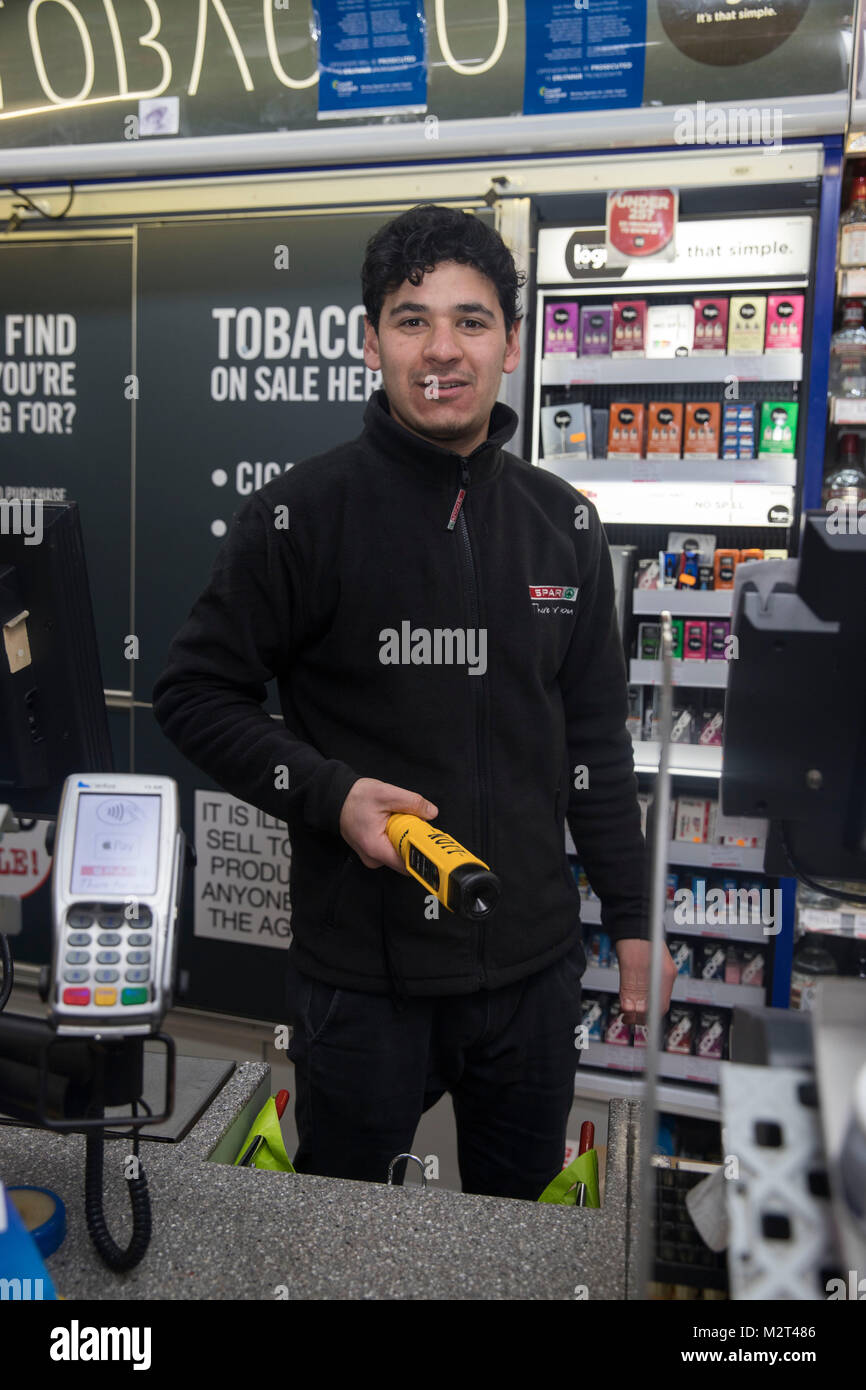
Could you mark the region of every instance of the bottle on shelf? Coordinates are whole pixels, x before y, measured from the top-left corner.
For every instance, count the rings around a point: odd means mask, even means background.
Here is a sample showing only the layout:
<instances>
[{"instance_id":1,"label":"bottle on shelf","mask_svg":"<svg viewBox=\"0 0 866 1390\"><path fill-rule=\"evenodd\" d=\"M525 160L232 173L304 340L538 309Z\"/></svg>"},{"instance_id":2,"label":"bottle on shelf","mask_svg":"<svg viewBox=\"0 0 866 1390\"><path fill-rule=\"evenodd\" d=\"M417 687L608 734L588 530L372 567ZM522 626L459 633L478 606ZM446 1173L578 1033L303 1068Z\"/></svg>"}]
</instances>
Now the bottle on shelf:
<instances>
[{"instance_id":1,"label":"bottle on shelf","mask_svg":"<svg viewBox=\"0 0 866 1390\"><path fill-rule=\"evenodd\" d=\"M836 458L825 476L822 495L822 499L825 506L832 501L848 504L853 503L857 508L861 502L866 502L866 473L863 468L860 438L855 433L845 433L839 437L836 449Z\"/></svg>"},{"instance_id":2,"label":"bottle on shelf","mask_svg":"<svg viewBox=\"0 0 866 1390\"><path fill-rule=\"evenodd\" d=\"M866 396L866 329L863 300L847 298L843 303L841 326L830 338L829 392L833 396L860 398Z\"/></svg>"},{"instance_id":3,"label":"bottle on shelf","mask_svg":"<svg viewBox=\"0 0 866 1390\"><path fill-rule=\"evenodd\" d=\"M859 173L853 180L849 205L840 219L839 265L843 268L861 267L866 266L866 177Z\"/></svg>"}]
</instances>

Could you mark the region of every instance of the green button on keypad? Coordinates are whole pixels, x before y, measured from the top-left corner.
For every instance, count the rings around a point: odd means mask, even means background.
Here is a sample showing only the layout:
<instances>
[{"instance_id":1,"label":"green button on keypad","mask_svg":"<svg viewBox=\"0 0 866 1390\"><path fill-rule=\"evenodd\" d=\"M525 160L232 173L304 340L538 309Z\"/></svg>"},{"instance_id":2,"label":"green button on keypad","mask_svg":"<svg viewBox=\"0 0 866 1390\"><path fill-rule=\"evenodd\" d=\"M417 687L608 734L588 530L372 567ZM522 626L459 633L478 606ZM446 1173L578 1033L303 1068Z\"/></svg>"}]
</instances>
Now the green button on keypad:
<instances>
[{"instance_id":1,"label":"green button on keypad","mask_svg":"<svg viewBox=\"0 0 866 1390\"><path fill-rule=\"evenodd\" d=\"M121 996L121 1001L123 1005L134 1005L148 1002L148 990L145 986L141 988L123 988Z\"/></svg>"}]
</instances>

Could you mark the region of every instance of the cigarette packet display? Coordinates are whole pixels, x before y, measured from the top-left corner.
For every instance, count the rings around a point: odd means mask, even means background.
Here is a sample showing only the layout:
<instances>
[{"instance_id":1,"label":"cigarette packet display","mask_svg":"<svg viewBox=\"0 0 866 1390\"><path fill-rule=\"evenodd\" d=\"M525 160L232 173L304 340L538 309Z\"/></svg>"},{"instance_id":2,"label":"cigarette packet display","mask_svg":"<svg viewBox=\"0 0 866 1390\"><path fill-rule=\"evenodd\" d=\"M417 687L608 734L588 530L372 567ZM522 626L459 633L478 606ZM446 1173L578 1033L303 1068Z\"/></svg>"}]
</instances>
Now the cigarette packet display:
<instances>
[{"instance_id":1,"label":"cigarette packet display","mask_svg":"<svg viewBox=\"0 0 866 1390\"><path fill-rule=\"evenodd\" d=\"M712 1058L721 1060L724 1054L727 1030L727 1020L725 1014L717 1009L703 1008L698 1011L697 1025L695 1035L695 1055Z\"/></svg>"},{"instance_id":2,"label":"cigarette packet display","mask_svg":"<svg viewBox=\"0 0 866 1390\"><path fill-rule=\"evenodd\" d=\"M693 944L687 940L672 939L668 941L668 949L678 974L686 978L691 978L693 971Z\"/></svg>"},{"instance_id":3,"label":"cigarette packet display","mask_svg":"<svg viewBox=\"0 0 866 1390\"><path fill-rule=\"evenodd\" d=\"M746 985L763 986L764 982L765 957L764 952L758 949L742 947L740 951L740 983Z\"/></svg>"},{"instance_id":4,"label":"cigarette packet display","mask_svg":"<svg viewBox=\"0 0 866 1390\"><path fill-rule=\"evenodd\" d=\"M562 302L545 305L545 324L544 355L576 358L578 351L578 306L576 302Z\"/></svg>"},{"instance_id":5,"label":"cigarette packet display","mask_svg":"<svg viewBox=\"0 0 866 1390\"><path fill-rule=\"evenodd\" d=\"M684 440L684 457L705 457L718 458L720 450L720 432L721 408L719 402L687 402L685 409Z\"/></svg>"},{"instance_id":6,"label":"cigarette packet display","mask_svg":"<svg viewBox=\"0 0 866 1390\"><path fill-rule=\"evenodd\" d=\"M689 355L694 339L694 306L689 305L653 305L647 310L646 354L647 358L666 358Z\"/></svg>"},{"instance_id":7,"label":"cigarette packet display","mask_svg":"<svg viewBox=\"0 0 866 1390\"><path fill-rule=\"evenodd\" d=\"M613 403L610 407L609 418L608 455L620 457L641 457L643 450L644 428L644 405L640 403Z\"/></svg>"},{"instance_id":8,"label":"cigarette packet display","mask_svg":"<svg viewBox=\"0 0 866 1390\"><path fill-rule=\"evenodd\" d=\"M720 710L704 715L698 739L699 744L705 746L721 746L722 742L723 720L723 714Z\"/></svg>"},{"instance_id":9,"label":"cigarette packet display","mask_svg":"<svg viewBox=\"0 0 866 1390\"><path fill-rule=\"evenodd\" d=\"M658 559L642 559L638 561L637 583L636 587L641 590L658 589L660 572Z\"/></svg>"},{"instance_id":10,"label":"cigarette packet display","mask_svg":"<svg viewBox=\"0 0 866 1390\"><path fill-rule=\"evenodd\" d=\"M700 942L697 949L696 974L699 979L724 981L727 952L727 947L723 944L716 942L712 943Z\"/></svg>"},{"instance_id":11,"label":"cigarette packet display","mask_svg":"<svg viewBox=\"0 0 866 1390\"><path fill-rule=\"evenodd\" d=\"M673 1005L670 1009L665 1021L665 1030L664 1051L681 1054L691 1054L695 1027L694 1011L689 1007Z\"/></svg>"},{"instance_id":12,"label":"cigarette packet display","mask_svg":"<svg viewBox=\"0 0 866 1390\"><path fill-rule=\"evenodd\" d=\"M767 302L766 295L733 296L730 301L728 336L728 354L762 354L764 349Z\"/></svg>"},{"instance_id":13,"label":"cigarette packet display","mask_svg":"<svg viewBox=\"0 0 866 1390\"><path fill-rule=\"evenodd\" d=\"M583 305L580 310L580 356L610 355L611 343L612 305Z\"/></svg>"},{"instance_id":14,"label":"cigarette packet display","mask_svg":"<svg viewBox=\"0 0 866 1390\"><path fill-rule=\"evenodd\" d=\"M599 998L583 993L581 1000L581 1009L582 1023L589 1030L587 1035L590 1040L599 1041L603 1040L606 1021L606 1002Z\"/></svg>"},{"instance_id":15,"label":"cigarette packet display","mask_svg":"<svg viewBox=\"0 0 866 1390\"><path fill-rule=\"evenodd\" d=\"M646 447L647 455L661 455L680 458L682 450L683 418L683 404L679 402L650 402L648 409L647 442Z\"/></svg>"},{"instance_id":16,"label":"cigarette packet display","mask_svg":"<svg viewBox=\"0 0 866 1390\"><path fill-rule=\"evenodd\" d=\"M724 976L724 982L727 984L740 984L741 980L741 962L736 947L730 945L727 949Z\"/></svg>"},{"instance_id":17,"label":"cigarette packet display","mask_svg":"<svg viewBox=\"0 0 866 1390\"><path fill-rule=\"evenodd\" d=\"M674 709L673 714L670 742L675 743L691 744L693 740L694 724L694 714L691 708L685 709Z\"/></svg>"},{"instance_id":18,"label":"cigarette packet display","mask_svg":"<svg viewBox=\"0 0 866 1390\"><path fill-rule=\"evenodd\" d=\"M604 1037L605 1042L621 1045L631 1045L631 1025L625 1022L621 1005L618 999L611 1001L608 1010L607 1020Z\"/></svg>"},{"instance_id":19,"label":"cigarette packet display","mask_svg":"<svg viewBox=\"0 0 866 1390\"><path fill-rule=\"evenodd\" d=\"M778 455L794 455L798 418L798 404L790 402L763 402L761 406L758 453L758 457L772 457Z\"/></svg>"},{"instance_id":20,"label":"cigarette packet display","mask_svg":"<svg viewBox=\"0 0 866 1390\"><path fill-rule=\"evenodd\" d=\"M728 298L696 298L694 302L694 328L693 353L725 354L726 350L728 326Z\"/></svg>"},{"instance_id":21,"label":"cigarette packet display","mask_svg":"<svg viewBox=\"0 0 866 1390\"><path fill-rule=\"evenodd\" d=\"M768 296L765 347L766 352L797 350L802 348L803 332L804 298L803 294L779 294Z\"/></svg>"},{"instance_id":22,"label":"cigarette packet display","mask_svg":"<svg viewBox=\"0 0 866 1390\"><path fill-rule=\"evenodd\" d=\"M542 440L545 458L567 454L574 455L582 459L588 459L589 455L586 423L587 408L581 404L541 407L541 418Z\"/></svg>"},{"instance_id":23,"label":"cigarette packet display","mask_svg":"<svg viewBox=\"0 0 866 1390\"><path fill-rule=\"evenodd\" d=\"M612 328L611 353L613 357L643 357L645 353L645 335L647 306L645 300L622 300L612 302Z\"/></svg>"},{"instance_id":24,"label":"cigarette packet display","mask_svg":"<svg viewBox=\"0 0 866 1390\"><path fill-rule=\"evenodd\" d=\"M697 843L707 843L710 812L710 800L706 798L679 797L676 801L675 840L680 842Z\"/></svg>"},{"instance_id":25,"label":"cigarette packet display","mask_svg":"<svg viewBox=\"0 0 866 1390\"><path fill-rule=\"evenodd\" d=\"M611 945L609 934L597 930L591 934L587 943L587 962L589 966L605 968L610 967Z\"/></svg>"}]
</instances>

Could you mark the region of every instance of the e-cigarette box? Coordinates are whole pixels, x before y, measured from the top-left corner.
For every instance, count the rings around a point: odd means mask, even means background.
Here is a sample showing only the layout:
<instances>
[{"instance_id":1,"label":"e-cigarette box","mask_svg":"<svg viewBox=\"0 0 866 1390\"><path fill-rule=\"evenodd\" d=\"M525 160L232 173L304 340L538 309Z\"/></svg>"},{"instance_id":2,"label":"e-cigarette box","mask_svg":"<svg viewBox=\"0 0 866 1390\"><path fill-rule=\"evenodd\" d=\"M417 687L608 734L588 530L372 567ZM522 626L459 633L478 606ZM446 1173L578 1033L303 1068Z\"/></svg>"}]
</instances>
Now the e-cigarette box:
<instances>
[{"instance_id":1,"label":"e-cigarette box","mask_svg":"<svg viewBox=\"0 0 866 1390\"><path fill-rule=\"evenodd\" d=\"M694 303L694 330L693 353L725 354L726 350L728 326L728 300L725 296L714 298L695 298Z\"/></svg>"},{"instance_id":2,"label":"e-cigarette box","mask_svg":"<svg viewBox=\"0 0 866 1390\"><path fill-rule=\"evenodd\" d=\"M646 447L647 455L662 455L679 458L682 451L682 438L683 404L679 402L650 402L648 409L647 442Z\"/></svg>"},{"instance_id":3,"label":"e-cigarette box","mask_svg":"<svg viewBox=\"0 0 866 1390\"><path fill-rule=\"evenodd\" d=\"M764 346L767 300L766 296L757 295L753 296L733 296L730 301L728 336L728 354L763 354Z\"/></svg>"},{"instance_id":4,"label":"e-cigarette box","mask_svg":"<svg viewBox=\"0 0 866 1390\"><path fill-rule=\"evenodd\" d=\"M546 305L545 312L544 356L554 355L572 357L578 357L578 306L576 302L561 302Z\"/></svg>"},{"instance_id":5,"label":"e-cigarette box","mask_svg":"<svg viewBox=\"0 0 866 1390\"><path fill-rule=\"evenodd\" d=\"M702 457L719 458L721 406L718 402L687 402L685 409L684 440L684 457Z\"/></svg>"},{"instance_id":6,"label":"e-cigarette box","mask_svg":"<svg viewBox=\"0 0 866 1390\"><path fill-rule=\"evenodd\" d=\"M611 352L613 357L645 356L646 300L623 300L612 302L612 327Z\"/></svg>"},{"instance_id":7,"label":"e-cigarette box","mask_svg":"<svg viewBox=\"0 0 866 1390\"><path fill-rule=\"evenodd\" d=\"M580 310L580 356L610 355L611 341L612 305L583 305Z\"/></svg>"},{"instance_id":8,"label":"e-cigarette box","mask_svg":"<svg viewBox=\"0 0 866 1390\"><path fill-rule=\"evenodd\" d=\"M707 620L690 619L685 622L684 635L684 644L683 659L688 660L706 660Z\"/></svg>"},{"instance_id":9,"label":"e-cigarette box","mask_svg":"<svg viewBox=\"0 0 866 1390\"><path fill-rule=\"evenodd\" d=\"M765 342L765 351L770 352L802 349L803 336L804 295L800 294L779 294L768 296Z\"/></svg>"},{"instance_id":10,"label":"e-cigarette box","mask_svg":"<svg viewBox=\"0 0 866 1390\"><path fill-rule=\"evenodd\" d=\"M609 409L608 455L641 457L643 450L644 428L644 405L640 403L612 403Z\"/></svg>"}]
</instances>

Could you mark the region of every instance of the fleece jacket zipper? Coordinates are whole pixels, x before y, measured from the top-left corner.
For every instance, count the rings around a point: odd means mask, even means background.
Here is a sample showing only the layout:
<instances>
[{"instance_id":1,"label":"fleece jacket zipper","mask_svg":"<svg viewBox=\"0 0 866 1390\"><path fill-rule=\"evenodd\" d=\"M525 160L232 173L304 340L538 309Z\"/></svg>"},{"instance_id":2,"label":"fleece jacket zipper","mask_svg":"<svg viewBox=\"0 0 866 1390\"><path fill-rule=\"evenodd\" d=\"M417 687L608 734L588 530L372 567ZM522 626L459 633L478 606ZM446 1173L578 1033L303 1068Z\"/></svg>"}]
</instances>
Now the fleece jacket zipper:
<instances>
[{"instance_id":1,"label":"fleece jacket zipper","mask_svg":"<svg viewBox=\"0 0 866 1390\"><path fill-rule=\"evenodd\" d=\"M465 459L461 459L458 491L448 524L449 531L457 527L467 603L468 628L473 629L478 633L480 629L480 613L474 559L464 504L470 481L470 475ZM475 707L475 778L478 790L477 803L479 807L479 842L473 851L486 860L488 837L487 778L489 774L485 753L486 745L484 722L484 689L482 684L487 674L477 677L470 677ZM482 955L483 929L475 922L472 927L475 938L474 952L479 981L483 986L486 982L487 974Z\"/></svg>"}]
</instances>

